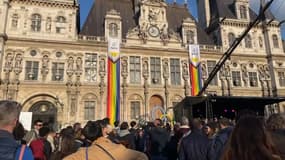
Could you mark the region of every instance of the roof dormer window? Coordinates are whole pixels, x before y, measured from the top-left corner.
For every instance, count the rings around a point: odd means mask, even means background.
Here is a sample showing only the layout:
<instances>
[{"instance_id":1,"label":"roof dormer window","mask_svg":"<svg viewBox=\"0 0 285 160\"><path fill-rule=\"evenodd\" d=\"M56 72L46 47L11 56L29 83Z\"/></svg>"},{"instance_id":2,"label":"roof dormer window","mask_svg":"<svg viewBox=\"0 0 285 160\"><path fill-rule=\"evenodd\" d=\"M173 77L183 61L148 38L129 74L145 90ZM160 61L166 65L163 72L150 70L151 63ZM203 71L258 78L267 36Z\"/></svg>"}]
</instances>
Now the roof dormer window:
<instances>
[{"instance_id":1,"label":"roof dormer window","mask_svg":"<svg viewBox=\"0 0 285 160\"><path fill-rule=\"evenodd\" d=\"M243 19L247 19L247 10L246 6L242 5L240 7L240 18Z\"/></svg>"}]
</instances>

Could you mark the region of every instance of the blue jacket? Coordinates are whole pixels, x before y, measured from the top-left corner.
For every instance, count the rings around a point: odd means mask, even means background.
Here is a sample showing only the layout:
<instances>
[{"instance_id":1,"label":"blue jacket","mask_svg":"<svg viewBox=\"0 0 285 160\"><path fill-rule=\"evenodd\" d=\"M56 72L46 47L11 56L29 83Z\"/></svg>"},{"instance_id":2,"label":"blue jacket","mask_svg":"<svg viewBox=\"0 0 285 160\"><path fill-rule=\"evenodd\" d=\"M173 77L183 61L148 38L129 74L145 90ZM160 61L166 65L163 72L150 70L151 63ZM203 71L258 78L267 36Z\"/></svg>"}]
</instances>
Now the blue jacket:
<instances>
[{"instance_id":1,"label":"blue jacket","mask_svg":"<svg viewBox=\"0 0 285 160\"><path fill-rule=\"evenodd\" d=\"M179 152L179 160L207 160L208 145L209 141L207 137L199 130L197 129L193 129L189 135L181 139L181 142Z\"/></svg>"},{"instance_id":2,"label":"blue jacket","mask_svg":"<svg viewBox=\"0 0 285 160\"><path fill-rule=\"evenodd\" d=\"M32 151L28 146L26 146L24 152L22 160L33 160L34 159ZM15 160L18 160L20 155L21 149L21 145L20 145L17 150L16 152L16 156Z\"/></svg>"},{"instance_id":3,"label":"blue jacket","mask_svg":"<svg viewBox=\"0 0 285 160\"><path fill-rule=\"evenodd\" d=\"M18 144L14 139L13 135L7 131L3 130L0 130L0 160L15 160L15 154L17 149L19 145Z\"/></svg>"}]
</instances>

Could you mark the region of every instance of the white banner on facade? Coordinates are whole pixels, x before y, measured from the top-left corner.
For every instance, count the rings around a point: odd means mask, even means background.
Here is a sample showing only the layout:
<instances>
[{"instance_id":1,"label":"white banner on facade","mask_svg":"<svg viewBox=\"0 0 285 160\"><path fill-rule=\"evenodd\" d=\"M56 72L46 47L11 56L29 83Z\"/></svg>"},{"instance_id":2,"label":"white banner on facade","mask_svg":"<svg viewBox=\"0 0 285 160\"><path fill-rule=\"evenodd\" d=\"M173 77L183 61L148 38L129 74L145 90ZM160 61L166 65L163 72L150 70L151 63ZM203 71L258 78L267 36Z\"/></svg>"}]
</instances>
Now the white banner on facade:
<instances>
[{"instance_id":1,"label":"white banner on facade","mask_svg":"<svg viewBox=\"0 0 285 160\"><path fill-rule=\"evenodd\" d=\"M21 112L20 115L19 120L22 124L25 129L26 130L30 131L32 126L32 112Z\"/></svg>"},{"instance_id":2,"label":"white banner on facade","mask_svg":"<svg viewBox=\"0 0 285 160\"><path fill-rule=\"evenodd\" d=\"M199 65L200 61L200 52L199 45L195 45L191 44L190 46L189 44L189 55L190 61L192 64L193 65L196 67Z\"/></svg>"},{"instance_id":3,"label":"white banner on facade","mask_svg":"<svg viewBox=\"0 0 285 160\"><path fill-rule=\"evenodd\" d=\"M116 38L110 38L109 36L108 43L108 56L111 60L112 59L113 62L116 62L120 57L120 39Z\"/></svg>"}]
</instances>

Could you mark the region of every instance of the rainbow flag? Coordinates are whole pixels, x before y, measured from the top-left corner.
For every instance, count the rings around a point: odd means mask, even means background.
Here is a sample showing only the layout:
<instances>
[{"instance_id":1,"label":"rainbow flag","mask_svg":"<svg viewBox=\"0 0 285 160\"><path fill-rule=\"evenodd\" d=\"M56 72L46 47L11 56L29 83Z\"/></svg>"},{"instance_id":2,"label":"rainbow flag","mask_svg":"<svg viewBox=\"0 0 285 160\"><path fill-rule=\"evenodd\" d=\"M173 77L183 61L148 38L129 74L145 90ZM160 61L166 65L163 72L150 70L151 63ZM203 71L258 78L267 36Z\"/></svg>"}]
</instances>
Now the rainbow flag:
<instances>
[{"instance_id":1,"label":"rainbow flag","mask_svg":"<svg viewBox=\"0 0 285 160\"><path fill-rule=\"evenodd\" d=\"M199 45L189 45L189 55L190 63L189 68L190 72L191 84L191 92L192 96L196 96L198 94L202 87L201 66L200 68L200 52Z\"/></svg>"},{"instance_id":2,"label":"rainbow flag","mask_svg":"<svg viewBox=\"0 0 285 160\"><path fill-rule=\"evenodd\" d=\"M109 40L108 47L108 71L107 98L107 117L111 119L109 120L112 126L115 121L120 119L120 43L119 39L108 38L108 42Z\"/></svg>"}]
</instances>

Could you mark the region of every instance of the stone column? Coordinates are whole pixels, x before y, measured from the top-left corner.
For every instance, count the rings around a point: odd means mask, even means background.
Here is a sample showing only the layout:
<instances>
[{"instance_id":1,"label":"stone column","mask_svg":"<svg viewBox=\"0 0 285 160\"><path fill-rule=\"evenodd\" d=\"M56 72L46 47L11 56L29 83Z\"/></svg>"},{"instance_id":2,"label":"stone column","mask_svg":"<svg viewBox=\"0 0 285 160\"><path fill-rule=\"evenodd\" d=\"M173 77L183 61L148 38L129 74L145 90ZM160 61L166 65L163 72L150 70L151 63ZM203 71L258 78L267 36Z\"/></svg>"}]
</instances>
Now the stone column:
<instances>
[{"instance_id":1,"label":"stone column","mask_svg":"<svg viewBox=\"0 0 285 160\"><path fill-rule=\"evenodd\" d=\"M106 106L104 106L104 97L105 85L104 78L105 80L106 70L106 56L104 55L100 55L99 58L99 71L100 81L99 85L100 89L100 102L99 115L102 116L98 118L102 118L101 119L105 117L106 113L104 108L106 108Z\"/></svg>"},{"instance_id":2,"label":"stone column","mask_svg":"<svg viewBox=\"0 0 285 160\"><path fill-rule=\"evenodd\" d=\"M146 121L148 120L147 117L148 119L147 115L149 114L146 114L150 111L148 109L149 105L148 107L149 90L148 77L149 79L149 59L146 57L145 56L142 60L143 67L143 71L144 85L144 97L145 95L144 100L145 105L144 108L145 119Z\"/></svg>"},{"instance_id":3,"label":"stone column","mask_svg":"<svg viewBox=\"0 0 285 160\"><path fill-rule=\"evenodd\" d=\"M122 71L121 69L121 74L123 78L122 88L123 98L122 103L123 105L121 107L121 113L122 111L121 116L122 116L121 119L122 121L126 120L126 111L127 106L126 102L127 98L126 99L127 95L127 84L128 68L128 57L125 56L121 58L121 65Z\"/></svg>"}]
</instances>

